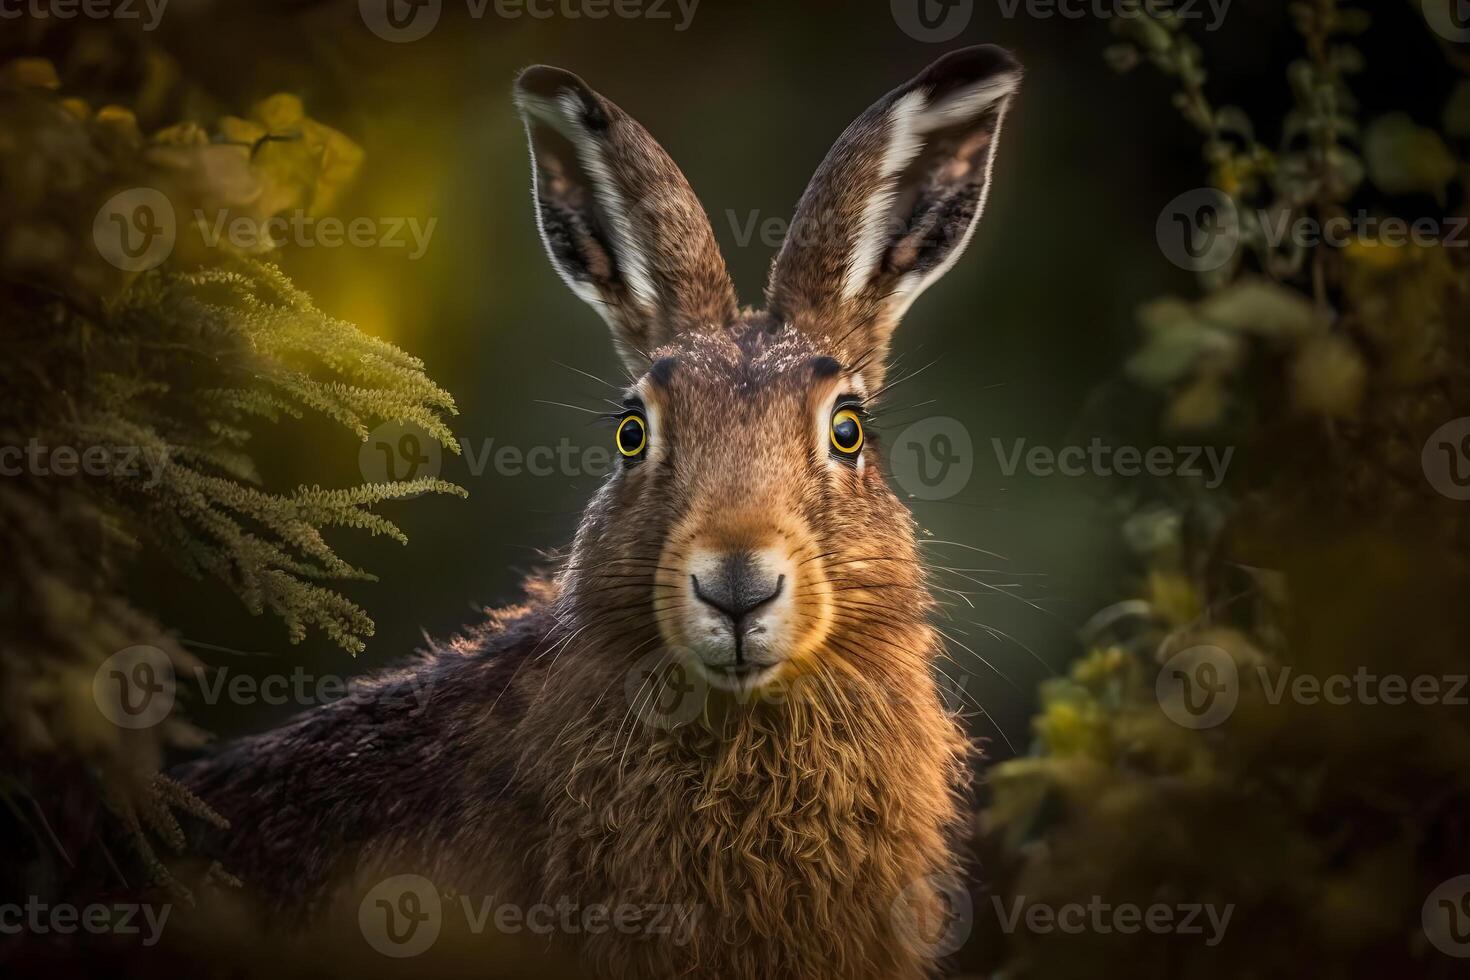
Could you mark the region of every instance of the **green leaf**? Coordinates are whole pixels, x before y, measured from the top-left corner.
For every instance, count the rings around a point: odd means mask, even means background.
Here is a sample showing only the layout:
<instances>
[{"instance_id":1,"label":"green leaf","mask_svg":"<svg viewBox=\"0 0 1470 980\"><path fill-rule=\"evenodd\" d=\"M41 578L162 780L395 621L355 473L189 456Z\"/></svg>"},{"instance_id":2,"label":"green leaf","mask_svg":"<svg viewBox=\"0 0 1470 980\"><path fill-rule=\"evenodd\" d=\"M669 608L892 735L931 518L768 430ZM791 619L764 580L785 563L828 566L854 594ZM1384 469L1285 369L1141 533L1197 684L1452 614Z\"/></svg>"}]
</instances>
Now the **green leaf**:
<instances>
[{"instance_id":1,"label":"green leaf","mask_svg":"<svg viewBox=\"0 0 1470 980\"><path fill-rule=\"evenodd\" d=\"M1374 120L1367 131L1364 148L1369 173L1375 185L1385 192L1397 194L1402 193L1427 192L1442 198L1446 186L1456 173L1456 162L1437 132L1417 125L1405 113L1393 113Z\"/></svg>"}]
</instances>

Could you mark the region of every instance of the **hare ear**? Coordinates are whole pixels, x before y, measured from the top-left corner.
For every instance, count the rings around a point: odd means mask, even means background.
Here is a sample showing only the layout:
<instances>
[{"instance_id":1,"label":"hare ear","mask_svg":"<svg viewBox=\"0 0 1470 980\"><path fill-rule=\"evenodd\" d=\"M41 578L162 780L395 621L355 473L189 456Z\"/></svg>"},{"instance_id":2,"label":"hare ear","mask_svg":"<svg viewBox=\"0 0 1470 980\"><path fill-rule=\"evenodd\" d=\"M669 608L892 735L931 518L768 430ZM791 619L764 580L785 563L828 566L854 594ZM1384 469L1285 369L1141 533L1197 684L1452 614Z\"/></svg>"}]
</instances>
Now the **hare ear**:
<instances>
[{"instance_id":1,"label":"hare ear","mask_svg":"<svg viewBox=\"0 0 1470 980\"><path fill-rule=\"evenodd\" d=\"M514 86L514 101L525 121L530 144L538 229L554 267L571 289L599 312L608 323L622 357L632 371L646 367L648 354L680 331L727 325L738 310L734 292L708 219L681 172L642 126L572 73L538 65L522 72Z\"/></svg>"},{"instance_id":2,"label":"hare ear","mask_svg":"<svg viewBox=\"0 0 1470 980\"><path fill-rule=\"evenodd\" d=\"M894 327L911 302L954 263L968 243L985 203L994 148L1008 100L1018 87L1022 69L1008 52L993 46L978 46L950 53L873 105L846 129L825 158L799 202L788 235L774 263L766 297L772 312L801 329L842 339L851 354L880 362Z\"/></svg>"}]
</instances>

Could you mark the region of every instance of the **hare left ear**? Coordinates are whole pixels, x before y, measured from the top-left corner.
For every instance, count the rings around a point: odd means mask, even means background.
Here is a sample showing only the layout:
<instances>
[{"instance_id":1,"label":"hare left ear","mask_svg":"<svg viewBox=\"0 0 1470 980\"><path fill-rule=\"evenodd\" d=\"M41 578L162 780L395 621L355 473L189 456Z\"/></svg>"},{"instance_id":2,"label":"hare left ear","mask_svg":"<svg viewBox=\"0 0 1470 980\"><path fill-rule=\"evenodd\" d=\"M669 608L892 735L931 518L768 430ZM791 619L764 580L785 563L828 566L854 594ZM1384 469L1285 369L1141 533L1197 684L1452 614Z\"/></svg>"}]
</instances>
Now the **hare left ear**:
<instances>
[{"instance_id":1,"label":"hare left ear","mask_svg":"<svg viewBox=\"0 0 1470 980\"><path fill-rule=\"evenodd\" d=\"M988 44L952 52L876 103L848 127L829 152L799 202L787 237L775 261L766 295L771 312L807 332L843 337L850 353L865 357L875 348L881 356L898 321L915 298L949 269L968 243L985 203L994 149L1006 107L1021 78L1021 66L1007 51Z\"/></svg>"},{"instance_id":2,"label":"hare left ear","mask_svg":"<svg viewBox=\"0 0 1470 980\"><path fill-rule=\"evenodd\" d=\"M567 285L605 319L627 367L637 376L647 369L650 352L680 332L713 329L727 325L738 311L735 294L707 216L679 168L641 125L571 72L547 66L534 66L519 74L512 96L525 121L530 146L537 224L549 258Z\"/></svg>"}]
</instances>

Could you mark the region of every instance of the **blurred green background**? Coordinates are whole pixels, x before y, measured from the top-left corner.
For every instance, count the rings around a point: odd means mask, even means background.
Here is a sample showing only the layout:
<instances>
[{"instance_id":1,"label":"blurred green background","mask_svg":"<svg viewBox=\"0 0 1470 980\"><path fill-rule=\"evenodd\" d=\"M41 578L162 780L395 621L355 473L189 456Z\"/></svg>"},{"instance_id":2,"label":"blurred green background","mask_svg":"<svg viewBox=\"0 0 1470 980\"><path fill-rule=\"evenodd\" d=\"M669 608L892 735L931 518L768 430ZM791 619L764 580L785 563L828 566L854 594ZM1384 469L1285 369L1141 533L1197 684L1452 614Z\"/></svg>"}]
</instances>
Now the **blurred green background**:
<instances>
[{"instance_id":1,"label":"blurred green background","mask_svg":"<svg viewBox=\"0 0 1470 980\"><path fill-rule=\"evenodd\" d=\"M1002 588L954 609L946 630L1009 677L1009 684L957 645L951 673L994 719L974 722L997 758L1025 748L1035 684L1080 651L1077 627L1115 596L1127 563L1115 512L1090 478L1005 476L991 442L1052 446L1124 439L1144 400L1116 378L1134 343L1136 304L1161 293L1192 293L1192 276L1168 263L1155 241L1154 221L1166 201L1204 182L1197 138L1169 107L1167 89L1148 73L1117 76L1100 57L1111 36L1105 18L1036 17L997 0L973 3L965 30L941 44L906 35L887 0L837 3L701 0L685 30L676 5L667 19L500 17L493 3L476 19L461 0L446 0L438 27L415 43L389 43L366 29L357 3L172 0L153 36L213 103L177 107L173 119L208 110L238 114L275 91L300 94L309 115L350 135L367 153L358 182L336 214L436 222L425 255L412 261L407 249L286 247L276 258L321 307L411 351L459 401L455 431L472 448L601 445L608 433L552 401L599 408L600 385L562 365L612 379L620 373L601 321L556 279L535 233L524 137L507 94L516 70L539 61L570 68L641 121L681 165L710 214L743 302L757 304L775 247L759 227L787 219L808 178L843 127L877 98L953 47L990 41L1015 50L1028 76L1003 133L987 215L962 261L912 308L895 342L902 373L933 365L894 391L884 426L889 438L925 416L954 416L970 431L974 476L953 499L912 505L927 535L1002 555L993 559L951 544L929 547L940 563L996 570L980 576ZM350 675L391 662L472 620L482 606L515 600L520 575L569 539L596 474L510 475L445 454L441 474L469 489L469 500L431 496L382 508L410 534L407 548L343 531L334 539L345 558L379 572L382 580L345 589L377 619L377 634L355 661L318 634L293 649L275 619L251 617L222 585L185 583L159 555L134 579L138 598L208 663L255 676L301 668L314 674ZM1218 32L1194 30L1219 74L1210 84L1248 108L1285 86L1274 74L1293 42L1281 3L1235 0ZM270 487L361 482L358 443L339 429L300 424L265 433L256 455ZM1441 71L1411 3L1385 3L1377 30L1407 24L1401 61L1379 60L1362 89L1386 104L1434 86L1422 73ZM194 719L223 736L266 728L298 706L193 704ZM43 30L24 40L36 50L71 50L77 33L105 29L77 22L65 43ZM113 39L88 49L102 79Z\"/></svg>"}]
</instances>

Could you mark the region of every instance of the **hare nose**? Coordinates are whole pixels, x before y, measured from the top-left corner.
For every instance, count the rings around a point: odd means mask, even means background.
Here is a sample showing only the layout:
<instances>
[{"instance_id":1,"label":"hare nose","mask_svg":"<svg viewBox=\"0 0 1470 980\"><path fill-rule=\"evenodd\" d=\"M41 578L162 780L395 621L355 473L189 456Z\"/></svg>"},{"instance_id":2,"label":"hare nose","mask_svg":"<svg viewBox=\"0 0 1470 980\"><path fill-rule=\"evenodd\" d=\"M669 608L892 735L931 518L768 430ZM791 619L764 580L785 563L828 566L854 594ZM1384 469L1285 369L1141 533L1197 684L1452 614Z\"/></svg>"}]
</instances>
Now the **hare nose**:
<instances>
[{"instance_id":1,"label":"hare nose","mask_svg":"<svg viewBox=\"0 0 1470 980\"><path fill-rule=\"evenodd\" d=\"M779 596L784 585L785 576L776 574L752 553L743 551L724 554L703 581L696 575L690 576L696 598L728 617L738 629L747 617Z\"/></svg>"}]
</instances>

